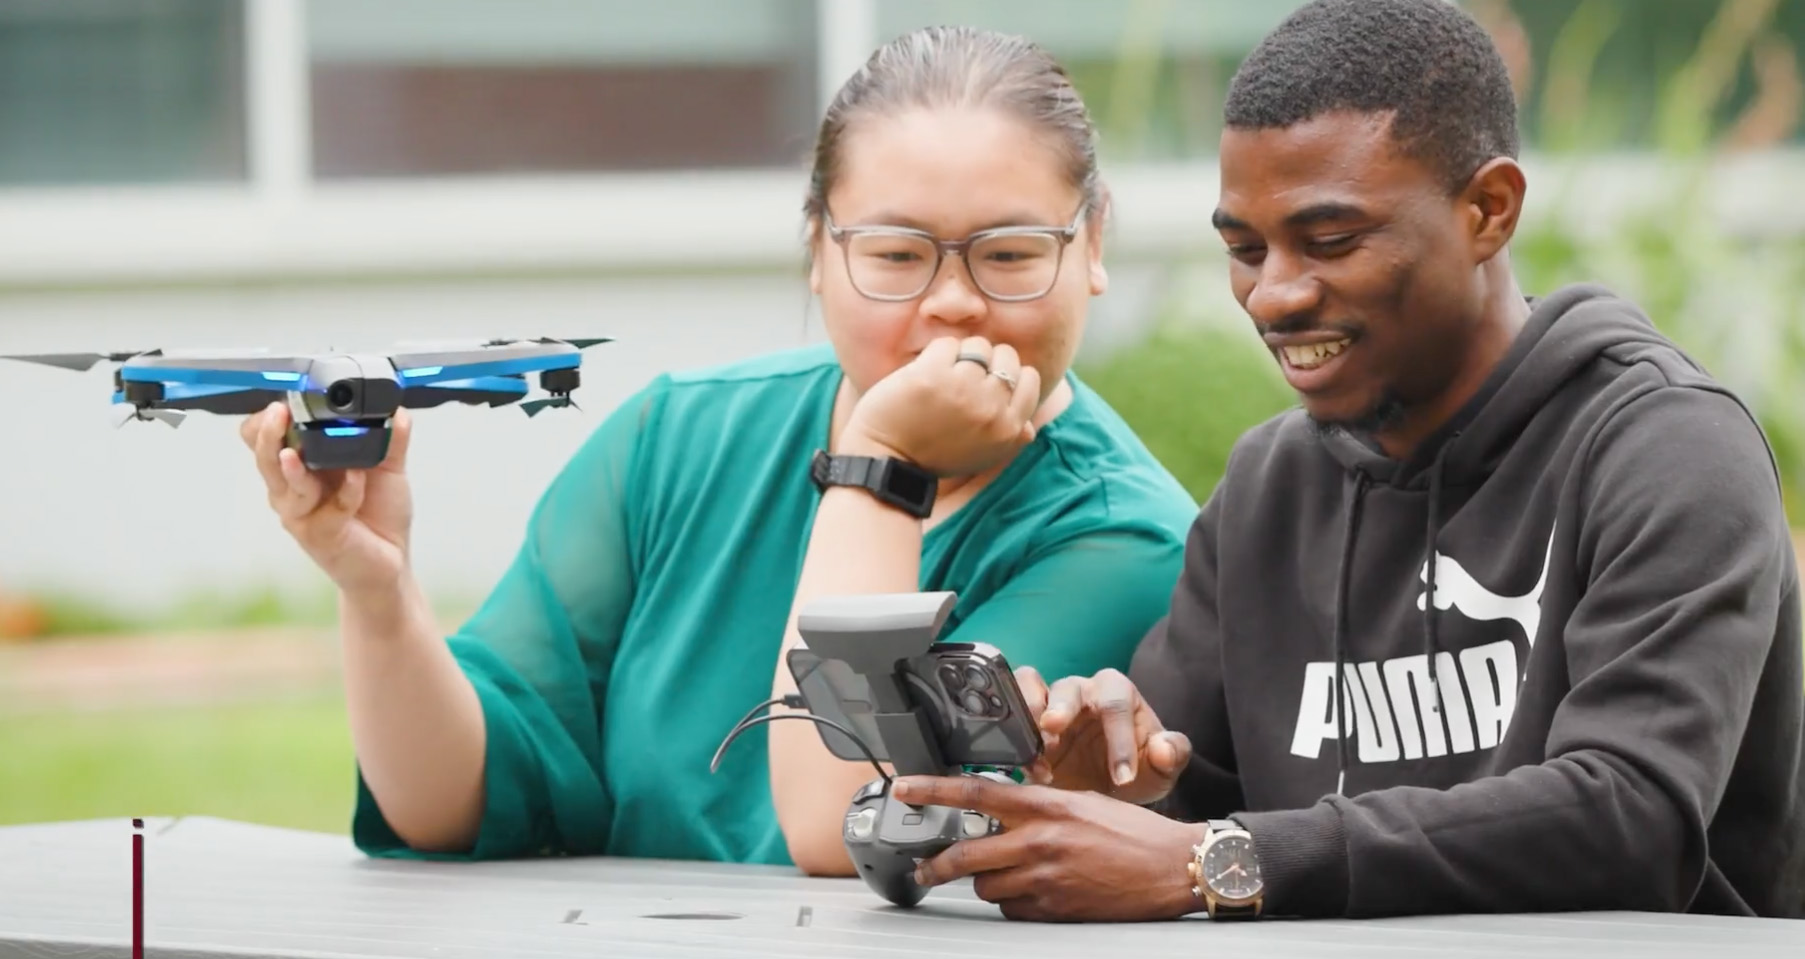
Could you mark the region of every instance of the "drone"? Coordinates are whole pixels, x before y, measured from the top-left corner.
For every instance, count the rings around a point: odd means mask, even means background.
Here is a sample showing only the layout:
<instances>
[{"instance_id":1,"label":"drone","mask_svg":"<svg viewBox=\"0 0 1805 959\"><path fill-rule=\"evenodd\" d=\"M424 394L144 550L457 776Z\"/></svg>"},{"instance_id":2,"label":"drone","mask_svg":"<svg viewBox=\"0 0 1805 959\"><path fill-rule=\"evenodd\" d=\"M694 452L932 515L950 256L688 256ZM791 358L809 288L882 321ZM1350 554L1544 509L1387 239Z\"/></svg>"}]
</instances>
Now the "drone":
<instances>
[{"instance_id":1,"label":"drone","mask_svg":"<svg viewBox=\"0 0 1805 959\"><path fill-rule=\"evenodd\" d=\"M253 415L275 402L285 403L292 417L286 441L309 470L368 469L380 464L387 454L395 411L435 407L451 402L496 407L517 403L529 418L547 408L576 407L570 397L580 384L581 350L612 339L537 339L492 339L472 345L445 345L406 352L273 355L259 349L178 355L161 349L122 352L13 355L0 357L84 372L103 362L121 363L113 375L113 404L130 407L117 423L157 420L178 428L190 410L226 415ZM522 401L528 392L527 374L537 372L546 397Z\"/></svg>"}]
</instances>

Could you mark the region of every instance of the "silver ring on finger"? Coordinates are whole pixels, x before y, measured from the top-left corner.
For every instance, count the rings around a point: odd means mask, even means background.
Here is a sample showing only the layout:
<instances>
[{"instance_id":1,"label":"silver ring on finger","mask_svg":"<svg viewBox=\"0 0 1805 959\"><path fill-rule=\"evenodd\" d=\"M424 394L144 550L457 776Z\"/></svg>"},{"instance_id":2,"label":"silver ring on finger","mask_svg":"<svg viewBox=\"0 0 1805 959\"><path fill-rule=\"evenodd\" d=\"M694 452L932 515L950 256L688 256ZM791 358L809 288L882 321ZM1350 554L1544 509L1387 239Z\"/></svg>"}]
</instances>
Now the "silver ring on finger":
<instances>
[{"instance_id":1,"label":"silver ring on finger","mask_svg":"<svg viewBox=\"0 0 1805 959\"><path fill-rule=\"evenodd\" d=\"M962 352L955 358L955 365L959 362L971 362L978 365L987 372L990 372L989 358L979 353L966 351L968 352Z\"/></svg>"},{"instance_id":2,"label":"silver ring on finger","mask_svg":"<svg viewBox=\"0 0 1805 959\"><path fill-rule=\"evenodd\" d=\"M1017 380L1013 375L1003 370L990 370L990 375L1000 380L1013 392L1017 386Z\"/></svg>"}]
</instances>

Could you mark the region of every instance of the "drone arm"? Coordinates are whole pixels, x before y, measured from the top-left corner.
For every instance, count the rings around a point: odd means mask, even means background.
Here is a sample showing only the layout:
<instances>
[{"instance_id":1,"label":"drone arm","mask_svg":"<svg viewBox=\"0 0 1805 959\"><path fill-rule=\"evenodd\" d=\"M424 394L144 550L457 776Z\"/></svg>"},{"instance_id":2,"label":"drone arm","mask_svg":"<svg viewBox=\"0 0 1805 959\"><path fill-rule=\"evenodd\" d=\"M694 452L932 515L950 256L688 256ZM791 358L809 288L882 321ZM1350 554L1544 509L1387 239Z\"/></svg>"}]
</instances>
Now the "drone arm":
<instances>
[{"instance_id":1,"label":"drone arm","mask_svg":"<svg viewBox=\"0 0 1805 959\"><path fill-rule=\"evenodd\" d=\"M485 801L468 846L454 854L460 858L487 859L537 854L545 848L577 854L601 852L612 820L612 804L601 773L601 744L596 719L607 674L633 597L633 577L627 535L625 479L638 429L641 398L617 410L586 442L554 480L532 511L521 548L476 613L443 644L473 689L487 737L481 779ZM390 856L414 854L387 823L367 788L360 788L353 823L354 836L365 851Z\"/></svg>"}]
</instances>

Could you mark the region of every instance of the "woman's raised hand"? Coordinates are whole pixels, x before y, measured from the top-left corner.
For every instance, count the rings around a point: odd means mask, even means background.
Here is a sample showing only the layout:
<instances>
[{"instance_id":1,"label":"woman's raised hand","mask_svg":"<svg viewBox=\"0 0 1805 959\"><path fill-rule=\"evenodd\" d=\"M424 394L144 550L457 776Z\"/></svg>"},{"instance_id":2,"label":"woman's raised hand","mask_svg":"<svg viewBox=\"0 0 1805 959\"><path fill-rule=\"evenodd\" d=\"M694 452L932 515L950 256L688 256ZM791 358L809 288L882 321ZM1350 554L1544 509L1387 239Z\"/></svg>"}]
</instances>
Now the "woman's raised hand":
<instances>
[{"instance_id":1,"label":"woman's raised hand","mask_svg":"<svg viewBox=\"0 0 1805 959\"><path fill-rule=\"evenodd\" d=\"M279 402L243 420L241 434L266 485L270 505L289 534L340 589L349 594L369 594L395 589L407 570L412 497L404 470L411 425L407 409L398 410L393 420L389 449L383 462L371 470L308 471L295 450L286 447L285 437L291 421L288 408Z\"/></svg>"},{"instance_id":2,"label":"woman's raised hand","mask_svg":"<svg viewBox=\"0 0 1805 959\"><path fill-rule=\"evenodd\" d=\"M913 360L872 386L856 404L839 445L844 452L876 451L903 458L944 477L974 475L1001 463L1035 438L1032 419L1040 404L1041 382L1037 369L1023 365L1015 349L1005 344L993 344L981 337L943 337L932 342Z\"/></svg>"}]
</instances>

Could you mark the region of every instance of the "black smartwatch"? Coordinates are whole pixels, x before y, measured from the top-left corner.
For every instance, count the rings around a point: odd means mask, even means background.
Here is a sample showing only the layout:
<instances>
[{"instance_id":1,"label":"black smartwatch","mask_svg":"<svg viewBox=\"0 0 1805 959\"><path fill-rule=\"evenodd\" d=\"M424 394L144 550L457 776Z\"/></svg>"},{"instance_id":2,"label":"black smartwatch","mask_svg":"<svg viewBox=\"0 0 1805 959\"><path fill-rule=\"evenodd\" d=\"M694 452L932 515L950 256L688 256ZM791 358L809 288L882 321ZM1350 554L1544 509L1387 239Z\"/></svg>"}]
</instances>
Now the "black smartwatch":
<instances>
[{"instance_id":1,"label":"black smartwatch","mask_svg":"<svg viewBox=\"0 0 1805 959\"><path fill-rule=\"evenodd\" d=\"M919 519L925 519L931 514L937 492L938 480L931 472L905 460L853 455L835 455L819 449L811 462L811 476L818 489L824 491L830 486L849 486L865 489L880 501L900 509Z\"/></svg>"}]
</instances>

